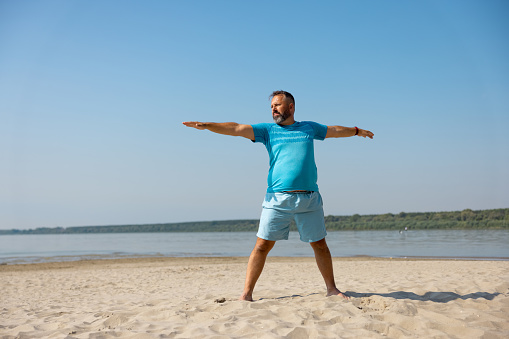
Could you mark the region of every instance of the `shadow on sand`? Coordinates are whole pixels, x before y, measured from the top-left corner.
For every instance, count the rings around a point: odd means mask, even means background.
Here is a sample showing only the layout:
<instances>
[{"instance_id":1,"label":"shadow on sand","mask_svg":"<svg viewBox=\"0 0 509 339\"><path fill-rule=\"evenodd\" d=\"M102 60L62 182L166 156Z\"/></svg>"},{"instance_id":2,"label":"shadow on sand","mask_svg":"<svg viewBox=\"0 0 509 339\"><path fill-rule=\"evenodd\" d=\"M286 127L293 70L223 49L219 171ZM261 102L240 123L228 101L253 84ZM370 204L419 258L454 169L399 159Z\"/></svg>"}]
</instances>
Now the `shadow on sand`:
<instances>
[{"instance_id":1,"label":"shadow on sand","mask_svg":"<svg viewBox=\"0 0 509 339\"><path fill-rule=\"evenodd\" d=\"M396 299L405 299L421 301L430 301L440 303L446 303L450 301L460 299L464 300L471 299L480 299L493 300L497 296L502 293L495 292L497 293L478 292L462 295L452 292L426 292L425 294L421 295L411 292L406 292L402 291L387 293L361 293L349 291L345 292L345 294L353 298L358 298L374 296L388 297Z\"/></svg>"},{"instance_id":2,"label":"shadow on sand","mask_svg":"<svg viewBox=\"0 0 509 339\"><path fill-rule=\"evenodd\" d=\"M502 294L500 293L477 292L464 295L462 295L452 292L427 292L423 295L419 295L413 292L408 292L400 291L388 293L361 293L349 291L346 291L345 294L351 298L361 298L365 297L378 296L402 300L406 299L420 301L430 301L440 303L446 303L450 301L460 299L464 300L471 299L479 299L492 300L497 296ZM308 294L298 294L269 298L260 298L259 301L266 300L280 300L294 298L305 298L314 295L318 295L321 293L312 293Z\"/></svg>"}]
</instances>

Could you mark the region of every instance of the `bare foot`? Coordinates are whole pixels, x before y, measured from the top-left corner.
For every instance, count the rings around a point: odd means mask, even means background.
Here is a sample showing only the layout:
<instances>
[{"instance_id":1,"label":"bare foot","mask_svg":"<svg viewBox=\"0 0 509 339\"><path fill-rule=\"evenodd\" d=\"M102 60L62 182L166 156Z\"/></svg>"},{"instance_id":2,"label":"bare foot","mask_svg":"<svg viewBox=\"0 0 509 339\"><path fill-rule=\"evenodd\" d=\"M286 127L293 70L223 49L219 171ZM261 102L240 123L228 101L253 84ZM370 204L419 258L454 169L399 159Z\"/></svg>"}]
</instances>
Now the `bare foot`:
<instances>
[{"instance_id":1,"label":"bare foot","mask_svg":"<svg viewBox=\"0 0 509 339\"><path fill-rule=\"evenodd\" d=\"M244 301L248 301L252 302L253 300L252 295L244 294L242 294L239 299L239 300Z\"/></svg>"},{"instance_id":2,"label":"bare foot","mask_svg":"<svg viewBox=\"0 0 509 339\"><path fill-rule=\"evenodd\" d=\"M329 297L329 296L333 296L335 295L340 296L347 300L351 298L340 291L336 288L335 289L328 291L326 296Z\"/></svg>"}]
</instances>

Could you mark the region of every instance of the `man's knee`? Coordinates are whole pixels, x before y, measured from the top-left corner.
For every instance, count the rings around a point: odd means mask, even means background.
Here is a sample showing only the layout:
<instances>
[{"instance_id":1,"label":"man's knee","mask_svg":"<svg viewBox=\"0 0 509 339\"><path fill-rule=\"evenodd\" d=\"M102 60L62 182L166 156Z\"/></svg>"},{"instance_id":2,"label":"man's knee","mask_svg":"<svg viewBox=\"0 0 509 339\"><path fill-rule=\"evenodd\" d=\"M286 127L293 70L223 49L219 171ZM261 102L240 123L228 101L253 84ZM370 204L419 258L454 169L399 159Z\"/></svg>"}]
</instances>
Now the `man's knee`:
<instances>
[{"instance_id":1,"label":"man's knee","mask_svg":"<svg viewBox=\"0 0 509 339\"><path fill-rule=\"evenodd\" d=\"M274 247L275 241L271 241L259 238L258 238L254 248L255 251L263 253L268 253Z\"/></svg>"},{"instance_id":2,"label":"man's knee","mask_svg":"<svg viewBox=\"0 0 509 339\"><path fill-rule=\"evenodd\" d=\"M310 243L310 244L314 251L329 251L328 245L327 244L325 240L325 238L315 242Z\"/></svg>"}]
</instances>

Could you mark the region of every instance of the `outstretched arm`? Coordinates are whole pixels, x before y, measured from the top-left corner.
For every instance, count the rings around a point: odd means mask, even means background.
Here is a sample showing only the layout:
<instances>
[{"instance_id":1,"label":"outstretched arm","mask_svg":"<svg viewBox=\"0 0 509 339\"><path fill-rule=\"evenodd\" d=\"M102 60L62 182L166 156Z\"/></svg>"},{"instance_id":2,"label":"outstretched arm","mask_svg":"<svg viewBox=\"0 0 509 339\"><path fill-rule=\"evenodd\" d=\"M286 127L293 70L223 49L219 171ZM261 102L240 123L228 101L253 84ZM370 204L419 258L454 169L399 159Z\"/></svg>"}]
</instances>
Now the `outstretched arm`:
<instances>
[{"instance_id":1,"label":"outstretched arm","mask_svg":"<svg viewBox=\"0 0 509 339\"><path fill-rule=\"evenodd\" d=\"M330 138L349 137L357 135L364 138L368 137L372 140L374 135L371 131L360 129L355 127L349 128L351 127L335 126L328 126L327 131L326 138Z\"/></svg>"},{"instance_id":2,"label":"outstretched arm","mask_svg":"<svg viewBox=\"0 0 509 339\"><path fill-rule=\"evenodd\" d=\"M225 135L236 136L241 136L254 141L255 138L252 126L250 125L234 123L234 122L219 123L209 122L199 122L194 121L190 122L183 122L184 126L191 127L201 130L207 129L212 132Z\"/></svg>"}]
</instances>

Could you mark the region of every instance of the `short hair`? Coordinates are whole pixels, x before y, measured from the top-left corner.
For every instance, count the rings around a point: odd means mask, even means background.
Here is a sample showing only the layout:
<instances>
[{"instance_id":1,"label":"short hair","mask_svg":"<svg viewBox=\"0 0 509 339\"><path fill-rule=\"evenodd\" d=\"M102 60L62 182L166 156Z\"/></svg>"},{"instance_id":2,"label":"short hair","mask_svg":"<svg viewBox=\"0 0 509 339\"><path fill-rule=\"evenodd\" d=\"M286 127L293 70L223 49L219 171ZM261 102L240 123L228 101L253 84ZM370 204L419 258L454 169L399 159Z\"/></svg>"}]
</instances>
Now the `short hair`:
<instances>
[{"instance_id":1,"label":"short hair","mask_svg":"<svg viewBox=\"0 0 509 339\"><path fill-rule=\"evenodd\" d=\"M269 97L269 99L271 99L278 95L282 95L286 98L289 99L295 106L295 100L292 94L286 91L280 90L275 90L277 91L273 91L273 92Z\"/></svg>"}]
</instances>

